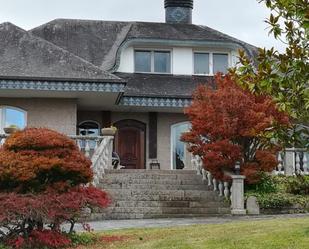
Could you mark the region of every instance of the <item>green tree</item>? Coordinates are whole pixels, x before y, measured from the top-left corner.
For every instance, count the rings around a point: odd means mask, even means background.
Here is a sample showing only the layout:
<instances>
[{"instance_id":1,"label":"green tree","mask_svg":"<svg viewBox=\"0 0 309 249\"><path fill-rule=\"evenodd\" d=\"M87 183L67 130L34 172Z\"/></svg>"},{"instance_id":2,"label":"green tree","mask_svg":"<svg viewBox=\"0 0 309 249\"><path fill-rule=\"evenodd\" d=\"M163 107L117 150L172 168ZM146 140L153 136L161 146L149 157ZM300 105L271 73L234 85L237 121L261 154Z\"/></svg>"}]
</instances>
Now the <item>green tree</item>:
<instances>
[{"instance_id":1,"label":"green tree","mask_svg":"<svg viewBox=\"0 0 309 249\"><path fill-rule=\"evenodd\" d=\"M240 66L231 70L233 77L241 86L257 94L268 94L272 96L280 109L289 113L293 119L293 126L287 131L283 131L277 132L274 136L284 141L287 146L308 146L309 124L309 0L259 0L260 3L264 3L271 11L269 18L265 20L269 25L269 34L274 36L278 40L286 44L286 48L284 52L280 52L273 48L269 49L264 48L259 50L259 54L254 61L248 58L243 51L240 51Z\"/></svg>"}]
</instances>

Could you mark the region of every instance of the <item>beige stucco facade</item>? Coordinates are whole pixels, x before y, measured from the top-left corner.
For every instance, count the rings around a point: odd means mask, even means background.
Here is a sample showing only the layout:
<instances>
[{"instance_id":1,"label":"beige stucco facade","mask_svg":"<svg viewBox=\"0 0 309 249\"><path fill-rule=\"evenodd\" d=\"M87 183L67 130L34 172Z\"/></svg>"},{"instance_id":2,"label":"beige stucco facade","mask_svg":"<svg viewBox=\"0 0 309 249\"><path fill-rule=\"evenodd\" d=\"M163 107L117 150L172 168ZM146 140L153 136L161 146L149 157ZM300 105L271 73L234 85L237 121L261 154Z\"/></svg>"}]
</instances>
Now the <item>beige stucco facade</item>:
<instances>
[{"instance_id":1,"label":"beige stucco facade","mask_svg":"<svg viewBox=\"0 0 309 249\"><path fill-rule=\"evenodd\" d=\"M76 135L76 128L82 121L94 121L98 123L100 128L105 127L104 123L106 112L102 111L78 111L77 105L77 101L74 99L22 98L0 98L0 106L10 106L19 108L27 112L27 127L45 127L53 129L68 135ZM180 113L161 113L163 112L157 114L157 159L162 169L172 169L171 154L171 127L175 124L186 121L187 119L185 115ZM111 125L119 121L130 119L140 121L146 125L146 139L145 143L146 147L146 166L148 169L152 159L149 159L149 112L110 112L109 116Z\"/></svg>"},{"instance_id":2,"label":"beige stucco facade","mask_svg":"<svg viewBox=\"0 0 309 249\"><path fill-rule=\"evenodd\" d=\"M77 105L77 101L74 99L53 99L43 98L45 99L37 98L0 98L0 106L10 106L19 108L27 112L27 127L45 127L53 129L68 135L76 135Z\"/></svg>"}]
</instances>

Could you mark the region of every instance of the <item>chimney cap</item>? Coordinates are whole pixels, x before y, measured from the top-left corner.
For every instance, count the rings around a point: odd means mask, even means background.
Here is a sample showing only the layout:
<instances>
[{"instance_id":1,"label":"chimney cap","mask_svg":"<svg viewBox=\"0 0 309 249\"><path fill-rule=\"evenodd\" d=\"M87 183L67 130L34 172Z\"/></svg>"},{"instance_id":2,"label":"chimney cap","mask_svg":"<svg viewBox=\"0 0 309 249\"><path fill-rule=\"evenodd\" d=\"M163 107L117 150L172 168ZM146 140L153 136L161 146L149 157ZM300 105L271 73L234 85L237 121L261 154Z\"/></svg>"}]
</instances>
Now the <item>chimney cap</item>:
<instances>
[{"instance_id":1,"label":"chimney cap","mask_svg":"<svg viewBox=\"0 0 309 249\"><path fill-rule=\"evenodd\" d=\"M178 7L189 8L193 9L193 0L165 0L165 8L172 7Z\"/></svg>"}]
</instances>

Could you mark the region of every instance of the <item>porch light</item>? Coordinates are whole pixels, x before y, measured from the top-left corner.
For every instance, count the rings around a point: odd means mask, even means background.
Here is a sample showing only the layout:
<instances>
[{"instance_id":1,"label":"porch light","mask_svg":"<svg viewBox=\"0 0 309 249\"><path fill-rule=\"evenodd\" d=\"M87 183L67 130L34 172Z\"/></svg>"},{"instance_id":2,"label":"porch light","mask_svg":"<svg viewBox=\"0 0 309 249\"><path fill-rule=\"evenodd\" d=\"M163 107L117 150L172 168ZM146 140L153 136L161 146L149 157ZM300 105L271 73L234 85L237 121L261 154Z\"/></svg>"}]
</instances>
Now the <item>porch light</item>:
<instances>
[{"instance_id":1,"label":"porch light","mask_svg":"<svg viewBox=\"0 0 309 249\"><path fill-rule=\"evenodd\" d=\"M235 173L236 175L240 175L240 170L241 166L240 161L237 161L235 165Z\"/></svg>"}]
</instances>

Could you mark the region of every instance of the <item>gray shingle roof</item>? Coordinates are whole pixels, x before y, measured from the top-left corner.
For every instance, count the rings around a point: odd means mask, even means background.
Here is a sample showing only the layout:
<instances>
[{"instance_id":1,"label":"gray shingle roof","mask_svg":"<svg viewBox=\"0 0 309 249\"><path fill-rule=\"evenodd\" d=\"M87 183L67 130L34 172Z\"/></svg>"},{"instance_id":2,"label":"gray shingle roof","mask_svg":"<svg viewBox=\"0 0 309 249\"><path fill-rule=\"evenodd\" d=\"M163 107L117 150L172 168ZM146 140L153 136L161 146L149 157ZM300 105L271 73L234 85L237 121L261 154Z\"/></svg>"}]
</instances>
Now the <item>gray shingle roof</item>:
<instances>
[{"instance_id":1,"label":"gray shingle roof","mask_svg":"<svg viewBox=\"0 0 309 249\"><path fill-rule=\"evenodd\" d=\"M171 40L209 42L218 42L238 44L247 50L251 56L256 48L246 43L205 26L186 24L153 23L149 22L128 22L106 21L80 20L68 19L57 19L40 26L30 31L31 33L57 45L58 46L106 70L111 69L115 63L117 51L121 45L126 41L134 39L150 39Z\"/></svg>"},{"instance_id":2,"label":"gray shingle roof","mask_svg":"<svg viewBox=\"0 0 309 249\"><path fill-rule=\"evenodd\" d=\"M126 80L127 82L125 91L124 96L145 97L155 97L178 98L191 98L193 92L199 84L205 84L210 86L214 86L214 77L208 76L178 76L174 75L152 74L142 74L138 73L134 74L122 73L116 73L116 75Z\"/></svg>"},{"instance_id":3,"label":"gray shingle roof","mask_svg":"<svg viewBox=\"0 0 309 249\"><path fill-rule=\"evenodd\" d=\"M76 79L81 80L112 82L123 81L116 76L101 70L101 69L69 52L47 41L37 37L18 27L10 23L2 23L0 26L0 78L29 78L33 79L38 78L44 78L72 80Z\"/></svg>"}]
</instances>

